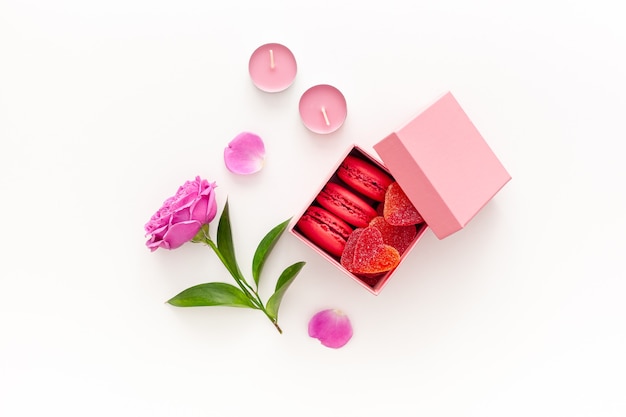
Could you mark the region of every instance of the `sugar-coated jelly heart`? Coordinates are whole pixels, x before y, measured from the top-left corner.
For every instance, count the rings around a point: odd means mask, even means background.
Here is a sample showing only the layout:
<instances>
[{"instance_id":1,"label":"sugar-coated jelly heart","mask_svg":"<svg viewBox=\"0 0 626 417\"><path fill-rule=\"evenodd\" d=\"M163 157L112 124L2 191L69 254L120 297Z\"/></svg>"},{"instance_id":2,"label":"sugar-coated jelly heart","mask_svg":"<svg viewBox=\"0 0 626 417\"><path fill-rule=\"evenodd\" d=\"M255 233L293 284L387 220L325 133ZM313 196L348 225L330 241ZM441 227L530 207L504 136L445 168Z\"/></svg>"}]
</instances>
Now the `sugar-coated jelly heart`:
<instances>
[{"instance_id":1,"label":"sugar-coated jelly heart","mask_svg":"<svg viewBox=\"0 0 626 417\"><path fill-rule=\"evenodd\" d=\"M424 220L408 198L397 182L390 184L386 191L383 212L385 220L392 225L397 226L404 226L415 225L423 222Z\"/></svg>"},{"instance_id":2,"label":"sugar-coated jelly heart","mask_svg":"<svg viewBox=\"0 0 626 417\"><path fill-rule=\"evenodd\" d=\"M378 216L371 220L369 225L378 229L381 233L384 243L397 249L401 256L414 240L417 234L417 228L415 225L403 226L396 226L389 224L382 216Z\"/></svg>"},{"instance_id":3,"label":"sugar-coated jelly heart","mask_svg":"<svg viewBox=\"0 0 626 417\"><path fill-rule=\"evenodd\" d=\"M349 271L356 274L374 274L388 271L396 267L400 260L400 255L397 249L384 243L381 232L375 227L368 226L368 227L355 229L349 237L340 260L342 265Z\"/></svg>"}]
</instances>

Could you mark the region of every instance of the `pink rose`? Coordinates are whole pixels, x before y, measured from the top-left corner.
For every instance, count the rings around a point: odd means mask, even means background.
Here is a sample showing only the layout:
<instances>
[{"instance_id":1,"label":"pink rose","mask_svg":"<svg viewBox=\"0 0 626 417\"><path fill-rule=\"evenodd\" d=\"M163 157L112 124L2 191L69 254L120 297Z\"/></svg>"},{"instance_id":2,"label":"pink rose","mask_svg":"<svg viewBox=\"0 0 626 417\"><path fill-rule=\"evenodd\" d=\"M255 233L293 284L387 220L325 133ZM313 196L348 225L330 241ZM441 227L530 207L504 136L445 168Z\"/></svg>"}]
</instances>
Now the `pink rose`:
<instances>
[{"instance_id":1,"label":"pink rose","mask_svg":"<svg viewBox=\"0 0 626 417\"><path fill-rule=\"evenodd\" d=\"M160 247L166 249L175 249L192 239L198 233L202 226L211 222L216 215L217 208L214 190L216 186L215 182L211 183L197 176L194 181L188 181L180 187L174 196L168 198L145 226L146 236L151 235L146 245L152 252Z\"/></svg>"}]
</instances>

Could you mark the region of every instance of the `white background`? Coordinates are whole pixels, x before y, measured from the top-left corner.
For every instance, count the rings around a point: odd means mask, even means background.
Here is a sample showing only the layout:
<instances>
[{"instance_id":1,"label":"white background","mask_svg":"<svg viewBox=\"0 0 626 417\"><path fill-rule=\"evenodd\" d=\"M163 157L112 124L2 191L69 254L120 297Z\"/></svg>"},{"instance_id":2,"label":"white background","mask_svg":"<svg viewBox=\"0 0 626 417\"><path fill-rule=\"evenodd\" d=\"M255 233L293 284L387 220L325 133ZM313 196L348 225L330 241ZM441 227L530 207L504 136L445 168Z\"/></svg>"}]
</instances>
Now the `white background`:
<instances>
[{"instance_id":1,"label":"white background","mask_svg":"<svg viewBox=\"0 0 626 417\"><path fill-rule=\"evenodd\" d=\"M0 416L236 416L256 414L284 416L626 416L626 325L624 155L626 132L626 28L618 1L360 1L262 1L130 0L90 1L0 0ZM281 336L259 311L225 308L179 309L163 303L184 288L206 281L231 281L213 253L198 244L151 254L145 247L143 225L181 183L198 175L218 183L219 212L228 197L239 264L247 274L255 245L271 227L301 211L337 160L353 143L368 149L446 91L452 92L514 178L464 230L439 242L429 230L378 297L366 292L290 234L284 234L267 264L261 290L266 299L283 267L303 259L307 264L285 296L280 313ZM299 95L318 82L336 85L348 99L348 118L339 132L324 136L309 133L298 118ZM299 66L295 83L283 93L266 94L253 87L246 68L253 49L266 42L281 42L293 51ZM241 131L254 131L264 139L268 153L264 169L253 176L236 176L225 169L221 151ZM342 350L327 349L306 334L309 317L325 307L347 312L354 326L354 338Z\"/></svg>"}]
</instances>

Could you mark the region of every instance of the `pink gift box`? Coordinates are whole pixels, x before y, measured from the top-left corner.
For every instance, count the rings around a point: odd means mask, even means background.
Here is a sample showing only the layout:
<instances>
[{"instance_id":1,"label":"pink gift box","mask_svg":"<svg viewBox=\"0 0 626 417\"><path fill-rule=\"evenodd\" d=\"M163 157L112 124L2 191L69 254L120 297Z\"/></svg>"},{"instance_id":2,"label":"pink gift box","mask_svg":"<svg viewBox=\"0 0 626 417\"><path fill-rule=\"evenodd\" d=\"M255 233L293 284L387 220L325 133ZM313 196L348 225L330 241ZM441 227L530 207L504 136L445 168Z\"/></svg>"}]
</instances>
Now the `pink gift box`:
<instances>
[{"instance_id":1,"label":"pink gift box","mask_svg":"<svg viewBox=\"0 0 626 417\"><path fill-rule=\"evenodd\" d=\"M317 194L329 182L341 183L336 172L344 158L350 155L369 161L393 177L422 216L425 222L419 225L415 239L402 255L400 263L407 257L428 227L438 238L442 239L463 228L494 196L511 178L505 169L451 93L447 93L405 125L373 146L380 157L382 164L355 145L349 149L300 215L295 217L289 231L299 238L360 285L374 295L379 294L395 272L397 267L376 277L366 277L353 274L344 268L337 257L331 255L311 241L299 231L296 225L299 219L310 205L314 205Z\"/></svg>"}]
</instances>

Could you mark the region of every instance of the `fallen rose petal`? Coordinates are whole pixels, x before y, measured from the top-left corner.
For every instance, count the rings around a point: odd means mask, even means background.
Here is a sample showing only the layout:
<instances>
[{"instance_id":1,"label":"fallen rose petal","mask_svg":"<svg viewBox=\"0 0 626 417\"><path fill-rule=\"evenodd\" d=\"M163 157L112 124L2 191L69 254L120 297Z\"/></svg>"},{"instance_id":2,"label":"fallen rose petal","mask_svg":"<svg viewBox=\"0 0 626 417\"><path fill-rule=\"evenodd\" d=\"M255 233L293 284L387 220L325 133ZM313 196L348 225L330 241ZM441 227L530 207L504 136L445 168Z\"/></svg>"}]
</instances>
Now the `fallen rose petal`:
<instances>
[{"instance_id":1,"label":"fallen rose petal","mask_svg":"<svg viewBox=\"0 0 626 417\"><path fill-rule=\"evenodd\" d=\"M224 159L227 169L236 174L246 175L256 173L263 167L265 156L265 149L263 141L258 135L252 133L244 132L236 136L228 145L224 151Z\"/></svg>"},{"instance_id":2,"label":"fallen rose petal","mask_svg":"<svg viewBox=\"0 0 626 417\"><path fill-rule=\"evenodd\" d=\"M353 332L349 318L342 311L335 309L328 309L319 312L314 315L309 322L308 329L309 336L318 339L324 346L332 348L339 348L345 345L351 339Z\"/></svg>"}]
</instances>

